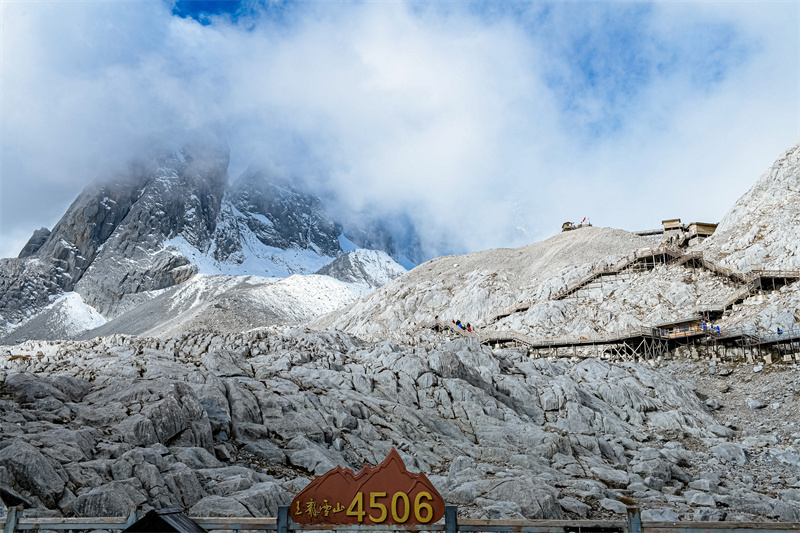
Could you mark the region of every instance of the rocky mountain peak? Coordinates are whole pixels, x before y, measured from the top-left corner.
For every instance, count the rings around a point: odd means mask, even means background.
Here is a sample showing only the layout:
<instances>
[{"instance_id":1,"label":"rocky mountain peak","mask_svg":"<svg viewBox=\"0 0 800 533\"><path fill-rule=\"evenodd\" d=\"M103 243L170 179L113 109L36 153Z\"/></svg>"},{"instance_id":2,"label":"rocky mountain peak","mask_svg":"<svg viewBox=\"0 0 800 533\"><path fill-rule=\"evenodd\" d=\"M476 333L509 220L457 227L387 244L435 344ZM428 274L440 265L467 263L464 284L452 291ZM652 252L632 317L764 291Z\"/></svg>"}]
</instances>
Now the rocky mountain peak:
<instances>
[{"instance_id":1,"label":"rocky mountain peak","mask_svg":"<svg viewBox=\"0 0 800 533\"><path fill-rule=\"evenodd\" d=\"M23 258L28 257L36 253L47 240L51 233L49 229L43 226L42 228L35 230L33 234L21 251L18 257Z\"/></svg>"},{"instance_id":2,"label":"rocky mountain peak","mask_svg":"<svg viewBox=\"0 0 800 533\"><path fill-rule=\"evenodd\" d=\"M271 177L265 169L258 167L251 167L232 185L229 196L231 204L241 214L240 221L264 244L275 248L286 249L291 248L310 249L327 256L334 257L341 253L338 238L343 229L325 214L320 198L284 180Z\"/></svg>"},{"instance_id":3,"label":"rocky mountain peak","mask_svg":"<svg viewBox=\"0 0 800 533\"><path fill-rule=\"evenodd\" d=\"M406 273L405 269L391 258L388 254L382 251L374 250L356 249L342 255L329 264L319 270L316 274L331 276L341 281L364 285L370 288L374 289L382 286Z\"/></svg>"},{"instance_id":4,"label":"rocky mountain peak","mask_svg":"<svg viewBox=\"0 0 800 533\"><path fill-rule=\"evenodd\" d=\"M800 140L779 157L771 167L763 173L750 190L739 199L722 219L714 235L701 244L701 248L726 265L741 271L756 269L800 269L800 187Z\"/></svg>"}]
</instances>

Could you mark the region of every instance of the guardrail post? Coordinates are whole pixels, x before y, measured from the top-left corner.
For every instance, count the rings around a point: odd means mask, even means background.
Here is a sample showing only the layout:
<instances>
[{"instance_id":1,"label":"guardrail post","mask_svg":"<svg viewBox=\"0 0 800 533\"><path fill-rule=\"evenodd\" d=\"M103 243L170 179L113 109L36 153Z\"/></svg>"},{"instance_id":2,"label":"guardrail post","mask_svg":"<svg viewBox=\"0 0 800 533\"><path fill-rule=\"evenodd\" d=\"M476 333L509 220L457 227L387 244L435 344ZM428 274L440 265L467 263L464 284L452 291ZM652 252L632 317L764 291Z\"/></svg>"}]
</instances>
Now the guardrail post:
<instances>
[{"instance_id":1,"label":"guardrail post","mask_svg":"<svg viewBox=\"0 0 800 533\"><path fill-rule=\"evenodd\" d=\"M279 506L277 516L277 533L288 533L289 529L289 506Z\"/></svg>"},{"instance_id":2,"label":"guardrail post","mask_svg":"<svg viewBox=\"0 0 800 533\"><path fill-rule=\"evenodd\" d=\"M636 507L627 507L627 533L642 533L642 528L641 519L640 508Z\"/></svg>"},{"instance_id":3,"label":"guardrail post","mask_svg":"<svg viewBox=\"0 0 800 533\"><path fill-rule=\"evenodd\" d=\"M14 506L7 509L6 522L5 521L4 533L13 533L17 531L17 524L18 518L17 513L22 514L23 506Z\"/></svg>"},{"instance_id":4,"label":"guardrail post","mask_svg":"<svg viewBox=\"0 0 800 533\"><path fill-rule=\"evenodd\" d=\"M138 521L137 514L137 509L136 507L132 507L129 512L129 513L128 517L125 523L124 529L127 529Z\"/></svg>"},{"instance_id":5,"label":"guardrail post","mask_svg":"<svg viewBox=\"0 0 800 533\"><path fill-rule=\"evenodd\" d=\"M445 505L445 533L457 533L458 529L457 515L458 511L458 506L449 506Z\"/></svg>"}]
</instances>

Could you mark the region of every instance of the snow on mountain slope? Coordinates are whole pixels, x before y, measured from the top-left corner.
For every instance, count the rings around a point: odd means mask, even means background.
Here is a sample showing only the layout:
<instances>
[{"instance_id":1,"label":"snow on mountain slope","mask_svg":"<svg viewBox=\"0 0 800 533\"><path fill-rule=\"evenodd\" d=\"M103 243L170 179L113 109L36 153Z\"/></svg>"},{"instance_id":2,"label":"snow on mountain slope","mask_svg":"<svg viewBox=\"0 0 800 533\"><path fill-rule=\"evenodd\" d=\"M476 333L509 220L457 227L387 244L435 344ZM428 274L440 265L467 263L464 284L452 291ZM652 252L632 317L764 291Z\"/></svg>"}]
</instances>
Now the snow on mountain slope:
<instances>
[{"instance_id":1,"label":"snow on mountain slope","mask_svg":"<svg viewBox=\"0 0 800 533\"><path fill-rule=\"evenodd\" d=\"M783 154L758 180L750 190L739 199L721 221L714 235L701 244L700 248L727 266L743 271L752 269L800 269L800 140Z\"/></svg>"},{"instance_id":2,"label":"snow on mountain slope","mask_svg":"<svg viewBox=\"0 0 800 533\"><path fill-rule=\"evenodd\" d=\"M214 257L213 249L208 252L204 252L191 245L180 235L164 242L164 248L175 250L197 267L198 273L210 275L251 275L282 278L297 274L310 274L330 263L335 257L321 255L313 250L293 248L285 250L265 245L245 226L241 228L241 251L236 260L220 260Z\"/></svg>"},{"instance_id":3,"label":"snow on mountain slope","mask_svg":"<svg viewBox=\"0 0 800 533\"><path fill-rule=\"evenodd\" d=\"M9 331L5 338L0 337L0 343L12 339L25 339L33 337L45 340L51 340L71 338L83 331L101 326L106 322L105 318L92 307L85 303L79 294L75 292L69 292L61 295L36 316L22 325Z\"/></svg>"},{"instance_id":4,"label":"snow on mountain slope","mask_svg":"<svg viewBox=\"0 0 800 533\"><path fill-rule=\"evenodd\" d=\"M383 249L397 255L391 235L381 222L371 221L361 229L356 219L348 230L327 215L328 207L319 196L303 189L302 180L276 177L258 168L248 169L237 181L228 186L229 153L226 144L213 140L177 148L156 149L121 167L119 172L101 177L84 189L51 231L45 228L37 229L17 259L0 259L0 335L22 326L63 292L76 291L89 306L111 319L131 309L131 304L149 299L144 294L183 283L196 273L285 277L295 274L312 274L342 254L341 244ZM353 243L344 236L346 229L361 239Z\"/></svg>"},{"instance_id":5,"label":"snow on mountain slope","mask_svg":"<svg viewBox=\"0 0 800 533\"><path fill-rule=\"evenodd\" d=\"M341 256L315 273L330 276L347 283L353 283L374 289L380 287L406 273L406 269L393 260L387 253L375 250L355 249Z\"/></svg>"},{"instance_id":6,"label":"snow on mountain slope","mask_svg":"<svg viewBox=\"0 0 800 533\"><path fill-rule=\"evenodd\" d=\"M519 301L543 299L584 274L597 265L610 264L638 249L652 245L654 241L625 231L607 228L588 227L573 231L560 233L544 241L517 249L494 249L461 256L444 256L423 264L347 308L314 321L311 326L319 329L336 328L367 338L402 336L417 329L420 323L430 323L437 317L447 320L457 318L479 324L497 312Z\"/></svg>"},{"instance_id":7,"label":"snow on mountain slope","mask_svg":"<svg viewBox=\"0 0 800 533\"><path fill-rule=\"evenodd\" d=\"M199 274L183 284L161 291L149 300L96 329L83 332L78 338L91 338L119 333L161 337L179 334L189 330L197 330L221 332L242 331L269 325L298 324L347 305L367 293L369 289L360 285L348 284L326 276L309 275L303 276L295 275L284 279L247 276L204 275Z\"/></svg>"}]
</instances>

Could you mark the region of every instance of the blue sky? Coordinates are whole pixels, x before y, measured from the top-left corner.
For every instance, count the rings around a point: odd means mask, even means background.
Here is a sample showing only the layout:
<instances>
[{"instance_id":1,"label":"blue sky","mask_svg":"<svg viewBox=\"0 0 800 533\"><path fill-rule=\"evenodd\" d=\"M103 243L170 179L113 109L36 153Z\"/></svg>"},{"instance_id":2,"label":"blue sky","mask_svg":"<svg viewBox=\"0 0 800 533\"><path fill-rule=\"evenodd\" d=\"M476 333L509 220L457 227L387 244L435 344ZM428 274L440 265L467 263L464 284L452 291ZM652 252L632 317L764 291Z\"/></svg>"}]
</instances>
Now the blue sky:
<instances>
[{"instance_id":1,"label":"blue sky","mask_svg":"<svg viewBox=\"0 0 800 533\"><path fill-rule=\"evenodd\" d=\"M322 195L335 197L342 214L379 213L423 226L431 253L523 245L553 235L564 221L589 217L594 224L632 230L658 226L663 217L715 222L800 135L800 5L796 2L248 2L35 2L9 0L2 5L0 204L0 256L15 256L36 227L52 227L80 190L94 179L118 171L141 147L156 142L175 145L200 131L217 131L230 142L232 179L254 161L306 182Z\"/></svg>"}]
</instances>

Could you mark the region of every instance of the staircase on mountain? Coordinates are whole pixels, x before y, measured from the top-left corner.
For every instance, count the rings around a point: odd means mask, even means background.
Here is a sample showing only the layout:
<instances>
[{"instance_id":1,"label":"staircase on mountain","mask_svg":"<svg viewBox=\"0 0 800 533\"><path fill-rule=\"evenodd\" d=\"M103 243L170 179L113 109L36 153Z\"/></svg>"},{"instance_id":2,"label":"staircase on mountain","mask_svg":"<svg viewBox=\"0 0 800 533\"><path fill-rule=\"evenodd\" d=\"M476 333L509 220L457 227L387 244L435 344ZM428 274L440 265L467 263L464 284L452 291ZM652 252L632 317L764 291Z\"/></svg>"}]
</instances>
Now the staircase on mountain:
<instances>
[{"instance_id":1,"label":"staircase on mountain","mask_svg":"<svg viewBox=\"0 0 800 533\"><path fill-rule=\"evenodd\" d=\"M574 294L591 283L604 276L617 275L626 270L650 270L661 264L685 265L690 264L696 268L702 268L716 275L742 285L733 295L724 301L699 305L698 310L704 309L708 312L716 313L725 311L759 290L763 290L769 283L773 288L791 283L800 279L800 271L776 270L772 271L758 270L746 274L717 264L703 257L700 251L685 253L678 247L661 247L656 249L644 249L625 257L613 265L596 267L578 279L570 283L560 290L550 295L548 300L562 300ZM517 303L499 312L490 319L489 323L493 323L514 313L528 310L538 301L532 300Z\"/></svg>"}]
</instances>

